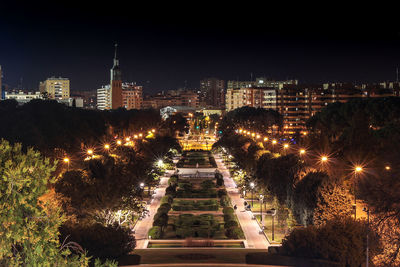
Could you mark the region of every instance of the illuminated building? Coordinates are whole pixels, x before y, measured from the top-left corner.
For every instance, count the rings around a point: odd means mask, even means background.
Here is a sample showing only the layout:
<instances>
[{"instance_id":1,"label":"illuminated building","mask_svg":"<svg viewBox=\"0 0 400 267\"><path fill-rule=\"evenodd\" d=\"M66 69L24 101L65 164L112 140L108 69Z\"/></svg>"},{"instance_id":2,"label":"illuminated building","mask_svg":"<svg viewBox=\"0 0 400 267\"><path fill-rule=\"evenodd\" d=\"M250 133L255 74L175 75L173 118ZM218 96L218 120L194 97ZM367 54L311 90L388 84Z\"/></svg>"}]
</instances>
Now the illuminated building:
<instances>
[{"instance_id":1,"label":"illuminated building","mask_svg":"<svg viewBox=\"0 0 400 267\"><path fill-rule=\"evenodd\" d=\"M51 77L44 81L39 83L39 89L41 93L47 93L47 97L50 99L61 100L68 100L70 97L70 82L68 78L64 78L58 77L60 78Z\"/></svg>"}]
</instances>

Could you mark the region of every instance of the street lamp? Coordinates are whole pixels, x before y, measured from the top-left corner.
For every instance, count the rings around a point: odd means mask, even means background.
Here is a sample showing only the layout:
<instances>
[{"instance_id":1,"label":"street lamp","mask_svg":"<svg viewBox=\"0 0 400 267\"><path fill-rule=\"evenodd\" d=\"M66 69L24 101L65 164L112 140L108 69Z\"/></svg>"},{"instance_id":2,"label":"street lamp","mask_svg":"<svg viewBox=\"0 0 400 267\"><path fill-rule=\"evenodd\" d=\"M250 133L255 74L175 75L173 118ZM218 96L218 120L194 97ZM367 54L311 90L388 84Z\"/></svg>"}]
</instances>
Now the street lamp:
<instances>
[{"instance_id":1,"label":"street lamp","mask_svg":"<svg viewBox=\"0 0 400 267\"><path fill-rule=\"evenodd\" d=\"M286 156L287 152L288 147L289 149L289 144L285 143L283 146L285 154Z\"/></svg>"},{"instance_id":2,"label":"street lamp","mask_svg":"<svg viewBox=\"0 0 400 267\"><path fill-rule=\"evenodd\" d=\"M272 239L274 242L274 217L276 214L276 209L274 208L271 209L272 223Z\"/></svg>"},{"instance_id":3,"label":"street lamp","mask_svg":"<svg viewBox=\"0 0 400 267\"><path fill-rule=\"evenodd\" d=\"M356 204L357 206L356 199L357 201L356 194L356 185L357 175L363 171L363 169L360 165L354 167L354 180L353 184L354 188L354 217L356 220L356 211L357 207Z\"/></svg>"},{"instance_id":4,"label":"street lamp","mask_svg":"<svg viewBox=\"0 0 400 267\"><path fill-rule=\"evenodd\" d=\"M89 156L93 156L93 152L94 153L92 149L88 149L87 152L87 153Z\"/></svg>"},{"instance_id":5,"label":"street lamp","mask_svg":"<svg viewBox=\"0 0 400 267\"><path fill-rule=\"evenodd\" d=\"M251 205L253 208L253 199L254 189L255 185L254 182L251 182L250 185L252 193Z\"/></svg>"},{"instance_id":6,"label":"street lamp","mask_svg":"<svg viewBox=\"0 0 400 267\"><path fill-rule=\"evenodd\" d=\"M260 210L261 216L261 229L263 232L264 228L264 220L262 206L263 208L263 199L264 197L261 193L260 195L260 202L261 212Z\"/></svg>"},{"instance_id":7,"label":"street lamp","mask_svg":"<svg viewBox=\"0 0 400 267\"><path fill-rule=\"evenodd\" d=\"M277 140L273 139L275 140L272 140L273 150L274 153L275 151L275 145L277 144Z\"/></svg>"},{"instance_id":8,"label":"street lamp","mask_svg":"<svg viewBox=\"0 0 400 267\"><path fill-rule=\"evenodd\" d=\"M363 211L367 213L367 235L366 244L367 242L366 247L366 267L370 266L369 265L369 209L368 209L364 207L363 210Z\"/></svg>"},{"instance_id":9,"label":"street lamp","mask_svg":"<svg viewBox=\"0 0 400 267\"><path fill-rule=\"evenodd\" d=\"M69 165L70 159L67 157L66 157L63 159L64 163L68 164L67 165L67 169L69 172Z\"/></svg>"}]
</instances>

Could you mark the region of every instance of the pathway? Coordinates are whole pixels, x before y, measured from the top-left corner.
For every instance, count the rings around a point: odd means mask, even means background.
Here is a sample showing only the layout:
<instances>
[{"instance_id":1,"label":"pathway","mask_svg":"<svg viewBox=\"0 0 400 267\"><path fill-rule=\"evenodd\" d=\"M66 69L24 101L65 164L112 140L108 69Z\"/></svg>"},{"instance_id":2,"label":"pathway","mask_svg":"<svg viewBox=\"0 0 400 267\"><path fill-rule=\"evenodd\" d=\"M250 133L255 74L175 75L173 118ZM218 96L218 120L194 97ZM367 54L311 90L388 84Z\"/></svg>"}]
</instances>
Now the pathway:
<instances>
[{"instance_id":1,"label":"pathway","mask_svg":"<svg viewBox=\"0 0 400 267\"><path fill-rule=\"evenodd\" d=\"M160 180L159 187L155 190L155 194L151 202L147 207L151 215L137 222L134 229L135 231L135 237L137 241L136 249L142 249L147 248L148 240L148 232L152 226L154 216L160 204L161 199L165 194L165 190L168 185L168 181L169 177L173 174L174 170L167 170L165 175Z\"/></svg>"},{"instance_id":2,"label":"pathway","mask_svg":"<svg viewBox=\"0 0 400 267\"><path fill-rule=\"evenodd\" d=\"M245 211L243 201L241 198L235 183L231 177L229 171L225 166L220 155L214 154L215 159L219 170L223 176L226 189L230 198L231 198L233 204L236 204L238 209L237 208L236 214L239 220L241 226L246 238L247 244L246 248L263 249L267 249L270 244L267 240L264 235L259 233L261 229L256 221L252 219L252 215L250 211Z\"/></svg>"}]
</instances>

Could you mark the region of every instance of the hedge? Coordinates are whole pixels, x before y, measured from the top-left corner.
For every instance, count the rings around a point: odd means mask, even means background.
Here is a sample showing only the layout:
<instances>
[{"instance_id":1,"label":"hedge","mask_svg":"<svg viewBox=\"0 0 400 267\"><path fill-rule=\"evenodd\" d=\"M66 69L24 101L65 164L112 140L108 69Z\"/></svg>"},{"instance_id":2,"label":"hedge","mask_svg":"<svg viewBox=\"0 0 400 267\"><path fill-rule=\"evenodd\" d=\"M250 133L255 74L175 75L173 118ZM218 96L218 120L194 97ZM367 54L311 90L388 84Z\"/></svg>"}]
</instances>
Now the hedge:
<instances>
[{"instance_id":1,"label":"hedge","mask_svg":"<svg viewBox=\"0 0 400 267\"><path fill-rule=\"evenodd\" d=\"M148 235L151 236L152 239L160 239L161 237L161 227L157 226L154 226L149 230Z\"/></svg>"}]
</instances>

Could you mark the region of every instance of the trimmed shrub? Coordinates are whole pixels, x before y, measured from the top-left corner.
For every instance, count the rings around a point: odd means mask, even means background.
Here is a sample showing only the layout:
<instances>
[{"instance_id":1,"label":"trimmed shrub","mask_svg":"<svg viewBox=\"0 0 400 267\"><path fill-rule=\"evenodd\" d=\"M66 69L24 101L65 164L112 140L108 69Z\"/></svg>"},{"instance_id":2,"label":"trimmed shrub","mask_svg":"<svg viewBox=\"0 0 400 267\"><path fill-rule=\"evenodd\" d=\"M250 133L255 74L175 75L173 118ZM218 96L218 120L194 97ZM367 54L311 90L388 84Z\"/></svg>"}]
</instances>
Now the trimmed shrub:
<instances>
[{"instance_id":1,"label":"trimmed shrub","mask_svg":"<svg viewBox=\"0 0 400 267\"><path fill-rule=\"evenodd\" d=\"M167 203L164 203L160 205L159 210L160 208L165 209L169 211L171 208L171 204Z\"/></svg>"},{"instance_id":2,"label":"trimmed shrub","mask_svg":"<svg viewBox=\"0 0 400 267\"><path fill-rule=\"evenodd\" d=\"M184 227L180 228L177 228L176 231L176 236L179 238L183 238L192 237L194 234L194 230L193 232L192 228L188 227Z\"/></svg>"},{"instance_id":3,"label":"trimmed shrub","mask_svg":"<svg viewBox=\"0 0 400 267\"><path fill-rule=\"evenodd\" d=\"M234 214L234 209L231 207L224 207L223 210L224 215L227 214Z\"/></svg>"},{"instance_id":4,"label":"trimmed shrub","mask_svg":"<svg viewBox=\"0 0 400 267\"><path fill-rule=\"evenodd\" d=\"M226 194L224 197L223 195L221 199L220 200L220 205L224 207L230 206L230 199Z\"/></svg>"},{"instance_id":5,"label":"trimmed shrub","mask_svg":"<svg viewBox=\"0 0 400 267\"><path fill-rule=\"evenodd\" d=\"M228 238L233 239L239 239L241 237L242 233L241 229L238 227L231 227L227 229L226 228L225 234Z\"/></svg>"},{"instance_id":6,"label":"trimmed shrub","mask_svg":"<svg viewBox=\"0 0 400 267\"><path fill-rule=\"evenodd\" d=\"M226 222L230 221L235 220L235 218L234 214L225 214L224 217L224 221Z\"/></svg>"},{"instance_id":7,"label":"trimmed shrub","mask_svg":"<svg viewBox=\"0 0 400 267\"><path fill-rule=\"evenodd\" d=\"M164 196L163 196L161 200L161 204L167 203L172 204L173 202L173 197L170 195L166 195Z\"/></svg>"},{"instance_id":8,"label":"trimmed shrub","mask_svg":"<svg viewBox=\"0 0 400 267\"><path fill-rule=\"evenodd\" d=\"M225 221L224 227L227 229L233 227L238 227L238 223L234 220L230 220L226 222Z\"/></svg>"},{"instance_id":9,"label":"trimmed shrub","mask_svg":"<svg viewBox=\"0 0 400 267\"><path fill-rule=\"evenodd\" d=\"M174 175L170 177L168 181L168 184L171 185L176 185L178 182L178 178L179 180L178 176Z\"/></svg>"},{"instance_id":10,"label":"trimmed shrub","mask_svg":"<svg viewBox=\"0 0 400 267\"><path fill-rule=\"evenodd\" d=\"M207 190L215 187L215 185L213 181L211 180L205 180L201 183L201 187L203 190Z\"/></svg>"},{"instance_id":11,"label":"trimmed shrub","mask_svg":"<svg viewBox=\"0 0 400 267\"><path fill-rule=\"evenodd\" d=\"M218 197L220 198L227 195L227 193L226 189L219 189L218 192Z\"/></svg>"},{"instance_id":12,"label":"trimmed shrub","mask_svg":"<svg viewBox=\"0 0 400 267\"><path fill-rule=\"evenodd\" d=\"M176 186L171 185L167 187L166 190L166 195L171 195L173 198L176 194Z\"/></svg>"},{"instance_id":13,"label":"trimmed shrub","mask_svg":"<svg viewBox=\"0 0 400 267\"><path fill-rule=\"evenodd\" d=\"M149 230L148 235L151 236L152 239L160 239L161 237L162 232L161 231L161 227L157 226L154 226Z\"/></svg>"}]
</instances>

